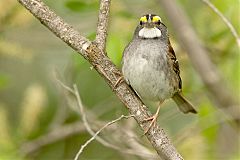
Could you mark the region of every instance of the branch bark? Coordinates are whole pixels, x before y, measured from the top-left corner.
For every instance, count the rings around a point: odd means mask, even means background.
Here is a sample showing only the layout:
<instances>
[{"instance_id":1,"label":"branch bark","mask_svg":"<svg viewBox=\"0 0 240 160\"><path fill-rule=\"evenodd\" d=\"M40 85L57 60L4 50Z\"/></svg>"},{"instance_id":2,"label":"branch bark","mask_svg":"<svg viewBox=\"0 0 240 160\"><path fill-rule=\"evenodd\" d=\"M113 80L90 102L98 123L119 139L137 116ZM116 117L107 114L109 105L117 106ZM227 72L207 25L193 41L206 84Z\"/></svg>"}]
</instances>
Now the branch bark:
<instances>
[{"instance_id":1,"label":"branch bark","mask_svg":"<svg viewBox=\"0 0 240 160\"><path fill-rule=\"evenodd\" d=\"M130 114L133 115L142 130L146 130L150 123L143 120L150 116L146 106L142 102L129 87L124 81L117 86L115 86L117 80L121 77L121 73L100 48L98 48L96 44L90 42L89 40L82 36L68 24L64 22L64 20L58 16L52 11L40 0L17 0L27 9L44 25L58 37L76 51L84 57L95 69L105 80L112 90L125 105L129 111ZM157 126L153 126L145 136L147 137L149 141L162 159L171 160L179 160L184 158L180 155L170 141L163 129Z\"/></svg>"},{"instance_id":2,"label":"branch bark","mask_svg":"<svg viewBox=\"0 0 240 160\"><path fill-rule=\"evenodd\" d=\"M98 19L96 35L96 38L95 42L96 42L98 47L101 51L105 52L106 45L107 33L109 14L110 10L110 6L111 0L100 0L100 6Z\"/></svg>"},{"instance_id":3,"label":"branch bark","mask_svg":"<svg viewBox=\"0 0 240 160\"><path fill-rule=\"evenodd\" d=\"M183 47L187 52L188 55L192 62L193 66L200 76L202 80L208 88L214 101L220 108L224 110L224 112L233 117L234 121L240 128L240 116L239 118L240 113L238 109L239 105L234 96L230 91L227 85L224 80L215 66L211 61L206 50L202 45L198 37L192 27L184 11L179 8L174 0L158 0L166 14L173 27L179 41Z\"/></svg>"}]
</instances>

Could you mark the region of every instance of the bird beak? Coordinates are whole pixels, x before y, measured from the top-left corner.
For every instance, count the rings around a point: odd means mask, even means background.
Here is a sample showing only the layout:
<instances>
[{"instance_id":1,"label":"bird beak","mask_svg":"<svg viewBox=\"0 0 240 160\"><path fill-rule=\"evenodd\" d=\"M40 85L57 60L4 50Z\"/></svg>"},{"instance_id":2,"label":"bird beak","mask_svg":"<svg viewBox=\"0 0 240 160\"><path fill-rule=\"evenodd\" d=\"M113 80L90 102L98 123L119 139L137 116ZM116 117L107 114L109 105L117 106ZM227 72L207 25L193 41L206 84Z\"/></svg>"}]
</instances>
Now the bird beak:
<instances>
[{"instance_id":1,"label":"bird beak","mask_svg":"<svg viewBox=\"0 0 240 160\"><path fill-rule=\"evenodd\" d=\"M149 21L148 19L148 22L144 24L146 25L143 27L150 28L154 28L155 26L153 25L155 24L150 21L152 20Z\"/></svg>"},{"instance_id":2,"label":"bird beak","mask_svg":"<svg viewBox=\"0 0 240 160\"><path fill-rule=\"evenodd\" d=\"M151 19L149 17L148 22L149 23L151 23Z\"/></svg>"}]
</instances>

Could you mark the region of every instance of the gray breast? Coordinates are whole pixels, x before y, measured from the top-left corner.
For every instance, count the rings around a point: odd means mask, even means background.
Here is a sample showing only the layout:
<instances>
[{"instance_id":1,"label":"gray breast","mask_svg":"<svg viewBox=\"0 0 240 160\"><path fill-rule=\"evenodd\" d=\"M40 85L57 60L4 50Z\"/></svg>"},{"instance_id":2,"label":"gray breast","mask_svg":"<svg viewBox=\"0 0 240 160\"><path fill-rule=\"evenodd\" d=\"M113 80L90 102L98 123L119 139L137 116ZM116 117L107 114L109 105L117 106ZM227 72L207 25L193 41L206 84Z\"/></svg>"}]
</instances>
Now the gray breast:
<instances>
[{"instance_id":1,"label":"gray breast","mask_svg":"<svg viewBox=\"0 0 240 160\"><path fill-rule=\"evenodd\" d=\"M139 39L131 42L124 52L123 63L123 67L122 69L124 77L130 84L137 93L144 99L155 101L160 101L171 97L175 91L174 87L171 83L172 79L171 79L173 72L171 71L171 67L169 67L169 63L166 54L168 50L168 46L164 43L156 39Z\"/></svg>"}]
</instances>

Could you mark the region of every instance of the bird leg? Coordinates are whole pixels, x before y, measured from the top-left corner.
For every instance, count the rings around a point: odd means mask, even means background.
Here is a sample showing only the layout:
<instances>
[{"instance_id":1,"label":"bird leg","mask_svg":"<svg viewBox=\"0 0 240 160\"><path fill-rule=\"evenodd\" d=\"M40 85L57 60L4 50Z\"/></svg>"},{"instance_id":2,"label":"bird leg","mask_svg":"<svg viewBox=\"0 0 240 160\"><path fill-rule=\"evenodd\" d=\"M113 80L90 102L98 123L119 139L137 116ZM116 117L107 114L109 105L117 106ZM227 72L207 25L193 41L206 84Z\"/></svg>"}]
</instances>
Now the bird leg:
<instances>
[{"instance_id":1,"label":"bird leg","mask_svg":"<svg viewBox=\"0 0 240 160\"><path fill-rule=\"evenodd\" d=\"M153 125L154 127L156 124L160 109L160 107L162 103L163 102L160 102L156 112L153 116L150 117L145 119L144 121L151 121L150 125L148 127L144 132L145 135Z\"/></svg>"}]
</instances>

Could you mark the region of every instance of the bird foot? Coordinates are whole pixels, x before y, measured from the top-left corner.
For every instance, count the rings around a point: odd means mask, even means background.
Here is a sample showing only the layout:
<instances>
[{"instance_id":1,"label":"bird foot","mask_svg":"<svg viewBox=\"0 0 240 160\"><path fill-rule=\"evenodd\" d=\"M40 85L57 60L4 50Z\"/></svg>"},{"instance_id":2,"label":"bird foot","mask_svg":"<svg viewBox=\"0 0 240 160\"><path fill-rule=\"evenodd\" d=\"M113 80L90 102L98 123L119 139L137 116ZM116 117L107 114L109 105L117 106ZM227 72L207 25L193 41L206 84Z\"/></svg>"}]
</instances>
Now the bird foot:
<instances>
[{"instance_id":1,"label":"bird foot","mask_svg":"<svg viewBox=\"0 0 240 160\"><path fill-rule=\"evenodd\" d=\"M157 111L154 115L150 117L145 119L144 121L151 121L151 122L148 128L144 131L144 135L147 133L152 126L156 126L157 119L159 114L160 108L161 105L163 101L160 101L159 104Z\"/></svg>"},{"instance_id":2,"label":"bird foot","mask_svg":"<svg viewBox=\"0 0 240 160\"><path fill-rule=\"evenodd\" d=\"M156 126L156 125L158 114L154 114L154 115L148 118L144 119L144 121L151 121L150 125L148 127L144 132L144 135L149 131L152 126Z\"/></svg>"}]
</instances>

